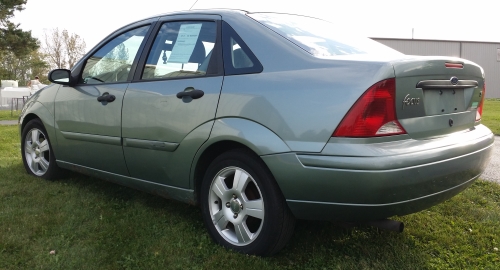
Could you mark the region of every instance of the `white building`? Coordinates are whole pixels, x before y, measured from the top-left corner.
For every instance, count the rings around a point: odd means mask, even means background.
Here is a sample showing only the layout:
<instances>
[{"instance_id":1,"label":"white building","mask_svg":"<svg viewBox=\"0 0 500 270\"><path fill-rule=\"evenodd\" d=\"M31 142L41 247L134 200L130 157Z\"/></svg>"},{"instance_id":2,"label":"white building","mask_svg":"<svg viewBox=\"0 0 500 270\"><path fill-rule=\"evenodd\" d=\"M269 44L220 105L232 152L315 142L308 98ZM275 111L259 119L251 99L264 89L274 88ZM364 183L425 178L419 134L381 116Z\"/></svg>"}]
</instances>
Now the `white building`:
<instances>
[{"instance_id":1,"label":"white building","mask_svg":"<svg viewBox=\"0 0 500 270\"><path fill-rule=\"evenodd\" d=\"M13 87L17 88L18 86L18 81L12 80L1 80L0 83L0 109L4 108L8 108L10 101L11 103L10 99L2 97L2 90L6 87Z\"/></svg>"}]
</instances>

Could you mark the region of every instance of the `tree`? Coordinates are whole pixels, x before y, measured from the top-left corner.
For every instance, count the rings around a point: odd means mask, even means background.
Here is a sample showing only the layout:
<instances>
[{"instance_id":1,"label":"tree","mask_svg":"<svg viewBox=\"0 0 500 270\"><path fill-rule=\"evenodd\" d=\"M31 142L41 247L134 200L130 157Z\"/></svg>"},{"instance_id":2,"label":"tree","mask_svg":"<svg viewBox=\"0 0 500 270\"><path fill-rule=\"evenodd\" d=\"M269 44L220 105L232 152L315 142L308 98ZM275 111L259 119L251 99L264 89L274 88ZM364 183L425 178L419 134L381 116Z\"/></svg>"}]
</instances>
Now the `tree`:
<instances>
[{"instance_id":1,"label":"tree","mask_svg":"<svg viewBox=\"0 0 500 270\"><path fill-rule=\"evenodd\" d=\"M28 81L36 76L40 76L40 81L47 82L46 77L49 70L49 66L44 59L45 57L40 50L34 50L30 54L19 57L14 54L13 52L5 51L0 52L0 59L3 59L0 63L0 78L4 79L19 80L19 85L25 85L27 81Z\"/></svg>"},{"instance_id":2,"label":"tree","mask_svg":"<svg viewBox=\"0 0 500 270\"><path fill-rule=\"evenodd\" d=\"M50 70L50 66L45 60L46 57L40 49L39 50L32 52L30 56L30 60L29 64L31 73L28 77L28 79L33 78L38 75L40 82L45 83L49 83L48 79L47 77ZM25 74L29 74L28 72Z\"/></svg>"},{"instance_id":3,"label":"tree","mask_svg":"<svg viewBox=\"0 0 500 270\"><path fill-rule=\"evenodd\" d=\"M80 58L84 55L86 46L85 42L79 35L72 33L71 34L65 29L61 31L57 28L56 28L49 31L45 31L44 35L44 39L43 50L46 56L48 61L52 68L72 68Z\"/></svg>"},{"instance_id":4,"label":"tree","mask_svg":"<svg viewBox=\"0 0 500 270\"><path fill-rule=\"evenodd\" d=\"M0 0L0 51L6 52L5 51L14 53L15 56L19 57L27 55L38 48L37 39L33 38L30 31L24 31L19 28L19 24L15 24L9 21L13 16L15 11L22 11L27 0Z\"/></svg>"},{"instance_id":5,"label":"tree","mask_svg":"<svg viewBox=\"0 0 500 270\"><path fill-rule=\"evenodd\" d=\"M66 64L64 49L64 44L62 34L57 27L51 30L48 34L46 30L44 33L44 44L42 47L44 52L47 57L47 59L52 68L65 68Z\"/></svg>"},{"instance_id":6,"label":"tree","mask_svg":"<svg viewBox=\"0 0 500 270\"><path fill-rule=\"evenodd\" d=\"M21 85L25 84L32 74L34 69L37 69L37 72L41 72L46 65L43 60L39 55L37 51L39 44L38 40L31 35L31 31L24 31L19 28L19 24L15 24L10 21L16 11L23 11L27 0L0 0L0 79L6 79L19 80Z\"/></svg>"},{"instance_id":7,"label":"tree","mask_svg":"<svg viewBox=\"0 0 500 270\"><path fill-rule=\"evenodd\" d=\"M63 30L62 34L67 56L67 63L69 68L72 68L81 57L85 54L86 44L84 40L78 35L73 33L69 34L67 30Z\"/></svg>"}]
</instances>

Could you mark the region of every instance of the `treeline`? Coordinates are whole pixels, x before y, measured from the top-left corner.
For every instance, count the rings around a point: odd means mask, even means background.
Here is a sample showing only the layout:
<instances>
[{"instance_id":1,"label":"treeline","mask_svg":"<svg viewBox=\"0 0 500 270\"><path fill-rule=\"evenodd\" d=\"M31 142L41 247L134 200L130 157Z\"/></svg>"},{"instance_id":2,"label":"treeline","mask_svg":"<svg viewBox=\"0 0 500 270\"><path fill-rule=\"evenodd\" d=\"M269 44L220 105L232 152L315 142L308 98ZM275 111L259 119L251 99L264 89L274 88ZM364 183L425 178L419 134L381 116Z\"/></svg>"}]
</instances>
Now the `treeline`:
<instances>
[{"instance_id":1,"label":"treeline","mask_svg":"<svg viewBox=\"0 0 500 270\"><path fill-rule=\"evenodd\" d=\"M39 76L42 82L48 83L46 76L51 69L58 68L70 68L84 55L86 48L85 41L79 36L73 33L69 33L66 29L60 30L57 28L45 31L41 40L32 36L31 31L25 31L21 29L19 24L15 24L10 21L14 15L14 12L23 10L27 0L0 0L0 79L5 80L18 80L20 86L26 85L29 80L35 76Z\"/></svg>"}]
</instances>

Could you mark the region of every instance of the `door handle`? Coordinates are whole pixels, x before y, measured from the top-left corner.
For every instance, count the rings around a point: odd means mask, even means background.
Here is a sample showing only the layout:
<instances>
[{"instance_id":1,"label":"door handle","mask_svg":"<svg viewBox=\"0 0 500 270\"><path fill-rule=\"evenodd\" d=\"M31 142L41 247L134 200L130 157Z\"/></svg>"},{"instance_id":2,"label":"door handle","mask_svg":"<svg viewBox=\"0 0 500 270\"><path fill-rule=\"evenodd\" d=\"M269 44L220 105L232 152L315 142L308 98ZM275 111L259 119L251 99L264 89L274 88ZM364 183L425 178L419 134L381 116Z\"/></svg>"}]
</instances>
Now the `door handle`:
<instances>
[{"instance_id":1,"label":"door handle","mask_svg":"<svg viewBox=\"0 0 500 270\"><path fill-rule=\"evenodd\" d=\"M113 95L111 95L107 92L106 92L101 95L102 96L97 97L97 101L100 102L111 102L115 101L116 97Z\"/></svg>"},{"instance_id":2,"label":"door handle","mask_svg":"<svg viewBox=\"0 0 500 270\"><path fill-rule=\"evenodd\" d=\"M184 90L176 94L177 98L181 99L184 97L191 97L192 99L196 99L201 98L204 94L205 93L201 90L195 89L193 87L189 87Z\"/></svg>"}]
</instances>

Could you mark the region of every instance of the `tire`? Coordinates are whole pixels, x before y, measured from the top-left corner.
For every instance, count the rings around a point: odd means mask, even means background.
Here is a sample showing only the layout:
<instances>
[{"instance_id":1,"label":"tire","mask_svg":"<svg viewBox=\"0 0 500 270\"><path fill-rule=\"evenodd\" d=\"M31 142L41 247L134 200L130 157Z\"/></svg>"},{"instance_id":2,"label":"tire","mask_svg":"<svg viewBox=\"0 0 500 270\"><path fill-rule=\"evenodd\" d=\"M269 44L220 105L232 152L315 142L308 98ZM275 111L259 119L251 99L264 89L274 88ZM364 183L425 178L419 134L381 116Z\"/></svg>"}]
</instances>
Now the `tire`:
<instances>
[{"instance_id":1,"label":"tire","mask_svg":"<svg viewBox=\"0 0 500 270\"><path fill-rule=\"evenodd\" d=\"M28 122L22 131L21 144L21 151L24 167L29 174L48 180L55 179L63 176L63 171L57 166L55 157L46 131L42 123L39 119L33 119Z\"/></svg>"},{"instance_id":2,"label":"tire","mask_svg":"<svg viewBox=\"0 0 500 270\"><path fill-rule=\"evenodd\" d=\"M224 153L217 157L209 166L204 177L201 188L201 201L202 213L205 225L214 241L223 246L242 253L263 256L271 255L281 250L288 242L292 236L295 224L295 219L290 211L282 194L272 174L260 158L250 151L242 149L236 149Z\"/></svg>"}]
</instances>

